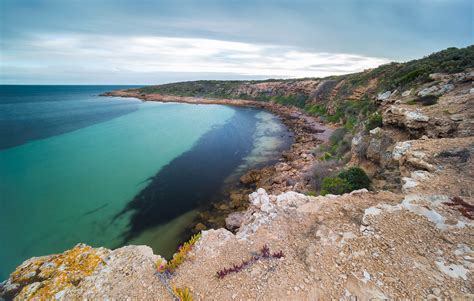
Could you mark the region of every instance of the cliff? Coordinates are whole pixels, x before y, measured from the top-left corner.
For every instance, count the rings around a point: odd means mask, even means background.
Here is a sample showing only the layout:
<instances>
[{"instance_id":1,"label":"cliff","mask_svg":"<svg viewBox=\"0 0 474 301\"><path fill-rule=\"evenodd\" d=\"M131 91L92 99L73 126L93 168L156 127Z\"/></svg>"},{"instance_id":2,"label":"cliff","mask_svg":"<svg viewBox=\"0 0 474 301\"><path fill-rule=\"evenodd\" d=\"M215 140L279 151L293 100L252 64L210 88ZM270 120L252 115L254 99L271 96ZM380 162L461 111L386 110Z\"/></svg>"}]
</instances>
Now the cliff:
<instances>
[{"instance_id":1,"label":"cliff","mask_svg":"<svg viewBox=\"0 0 474 301\"><path fill-rule=\"evenodd\" d=\"M474 267L473 235L474 201L471 194L474 181L472 155L474 148L474 59L472 46L464 49L451 49L405 64L391 64L358 74L322 79L280 80L245 82L193 82L114 92L108 95L139 97L146 100L168 100L195 103L221 103L237 105L256 105L282 113L286 110L288 120L295 119L304 137L312 137L309 144L303 137L294 151L284 155L282 162L273 167L245 175L241 181L254 191L248 195L246 209L228 219L228 229L204 230L199 240L180 250L178 267L172 266L146 246L128 246L115 250L78 245L62 254L33 258L23 263L0 287L0 296L7 299L78 299L117 298L172 300L177 298L206 300L281 299L369 299L376 298L473 299L474 295L473 275ZM322 193L321 179L329 178L348 166L361 166L372 179L371 191L363 189L337 195L313 196ZM339 127L330 137L322 137L315 120ZM300 108L284 109L295 105Z\"/></svg>"}]
</instances>

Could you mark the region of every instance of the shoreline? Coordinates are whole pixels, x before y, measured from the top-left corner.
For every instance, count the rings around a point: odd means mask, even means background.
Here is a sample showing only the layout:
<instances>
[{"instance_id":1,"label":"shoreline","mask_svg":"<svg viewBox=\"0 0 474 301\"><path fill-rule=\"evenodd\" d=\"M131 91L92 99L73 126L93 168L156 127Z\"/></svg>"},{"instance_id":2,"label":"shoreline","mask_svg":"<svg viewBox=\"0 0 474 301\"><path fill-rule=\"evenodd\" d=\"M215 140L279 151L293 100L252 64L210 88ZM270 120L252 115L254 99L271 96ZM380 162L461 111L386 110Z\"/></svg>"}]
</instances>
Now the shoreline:
<instances>
[{"instance_id":1,"label":"shoreline","mask_svg":"<svg viewBox=\"0 0 474 301\"><path fill-rule=\"evenodd\" d=\"M189 232L198 232L205 229L225 227L230 230L238 230L244 212L249 205L248 194L258 188L263 188L270 193L278 194L283 192L292 191L305 192L309 191L309 184L306 180L306 175L310 172L313 165L317 160L313 154L313 150L318 146L328 141L333 129L321 123L316 117L310 116L295 107L288 107L274 103L240 99L211 99L199 97L181 96L154 94L144 94L128 90L118 90L101 94L100 96L137 98L143 101L151 101L167 103L206 104L214 104L244 107L254 107L263 109L278 116L283 124L292 132L293 141L288 150L283 151L278 162L259 168L249 170L241 176L239 182L224 184L222 193L223 201L213 203L206 208L201 208L195 221L191 227L184 231Z\"/></svg>"}]
</instances>

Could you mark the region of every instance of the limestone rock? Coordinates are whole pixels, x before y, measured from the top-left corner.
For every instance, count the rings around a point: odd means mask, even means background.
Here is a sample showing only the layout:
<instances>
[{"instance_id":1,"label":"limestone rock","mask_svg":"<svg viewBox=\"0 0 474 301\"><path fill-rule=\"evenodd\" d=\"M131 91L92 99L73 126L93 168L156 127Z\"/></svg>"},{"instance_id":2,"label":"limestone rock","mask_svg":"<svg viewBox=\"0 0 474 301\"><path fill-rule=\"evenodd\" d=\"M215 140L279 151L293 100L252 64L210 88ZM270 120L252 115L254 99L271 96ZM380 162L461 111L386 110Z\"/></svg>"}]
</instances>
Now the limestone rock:
<instances>
[{"instance_id":1,"label":"limestone rock","mask_svg":"<svg viewBox=\"0 0 474 301\"><path fill-rule=\"evenodd\" d=\"M235 230L239 228L242 224L244 220L244 214L240 212L233 212L227 216L225 220L226 226L226 228L230 230Z\"/></svg>"},{"instance_id":2,"label":"limestone rock","mask_svg":"<svg viewBox=\"0 0 474 301\"><path fill-rule=\"evenodd\" d=\"M385 91L387 92L379 93L377 96L377 100L382 101L384 101L388 99L392 94L392 92L390 91Z\"/></svg>"}]
</instances>

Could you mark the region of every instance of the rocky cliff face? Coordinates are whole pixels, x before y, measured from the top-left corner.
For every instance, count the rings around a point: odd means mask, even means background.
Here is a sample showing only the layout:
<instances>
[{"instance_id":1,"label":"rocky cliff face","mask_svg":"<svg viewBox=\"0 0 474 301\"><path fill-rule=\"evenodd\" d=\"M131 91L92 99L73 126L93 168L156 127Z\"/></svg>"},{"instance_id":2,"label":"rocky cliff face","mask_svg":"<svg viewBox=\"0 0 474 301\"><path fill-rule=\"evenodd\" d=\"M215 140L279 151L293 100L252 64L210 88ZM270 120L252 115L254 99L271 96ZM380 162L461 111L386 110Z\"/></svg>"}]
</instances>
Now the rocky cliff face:
<instances>
[{"instance_id":1,"label":"rocky cliff face","mask_svg":"<svg viewBox=\"0 0 474 301\"><path fill-rule=\"evenodd\" d=\"M313 98L334 99L327 103L327 109L337 111L339 95L349 95L352 102L369 97L376 103L381 120L377 127L369 129L362 123L354 128L348 165L361 165L373 178L374 191L361 190L339 196L333 195L313 197L280 187L272 194L261 188L248 195L249 205L247 211L227 217L228 226L236 232L223 229L203 231L201 238L180 266L174 272L165 275L158 273L156 265L162 259L145 246L129 246L114 250L79 245L63 254L33 258L20 265L9 279L0 285L0 297L7 299L127 299L173 300L177 298L176 288L188 288L194 299L202 300L295 299L312 300L321 299L368 300L374 298L474 299L474 241L474 201L472 194L474 179L472 155L474 150L474 73L472 69L454 73L432 74L426 82L408 85L408 89L377 90L383 80L379 78L370 80L362 87L346 90L351 77L340 80L302 80L290 87L311 94ZM298 157L273 167L279 174L291 177L293 170L299 171L295 162L319 162L319 158L311 154L310 150L299 149ZM274 81L264 85L252 83L237 88L241 94L278 93L275 89L282 89L282 82ZM252 180L259 187L266 183Z\"/></svg>"}]
</instances>

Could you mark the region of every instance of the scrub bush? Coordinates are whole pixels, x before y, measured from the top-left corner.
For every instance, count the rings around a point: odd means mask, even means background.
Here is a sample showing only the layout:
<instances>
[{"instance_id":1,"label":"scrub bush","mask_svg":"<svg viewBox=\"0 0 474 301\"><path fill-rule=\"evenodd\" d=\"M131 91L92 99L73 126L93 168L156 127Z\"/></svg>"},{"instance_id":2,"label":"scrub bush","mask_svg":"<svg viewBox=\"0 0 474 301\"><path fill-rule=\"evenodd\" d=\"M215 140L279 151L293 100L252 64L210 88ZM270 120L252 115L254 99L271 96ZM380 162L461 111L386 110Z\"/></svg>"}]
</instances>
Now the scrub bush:
<instances>
[{"instance_id":1,"label":"scrub bush","mask_svg":"<svg viewBox=\"0 0 474 301\"><path fill-rule=\"evenodd\" d=\"M334 194L339 195L350 191L350 187L349 183L345 180L338 177L327 177L323 179L322 186L321 195L332 194Z\"/></svg>"},{"instance_id":2,"label":"scrub bush","mask_svg":"<svg viewBox=\"0 0 474 301\"><path fill-rule=\"evenodd\" d=\"M367 175L364 170L359 167L352 167L347 170L342 171L335 177L327 177L323 179L321 189L321 195L331 194L335 194L339 195L345 193L364 188L370 188L370 179Z\"/></svg>"},{"instance_id":3,"label":"scrub bush","mask_svg":"<svg viewBox=\"0 0 474 301\"><path fill-rule=\"evenodd\" d=\"M381 115L377 112L370 114L367 120L366 126L366 130L370 131L371 130L375 128L380 127L383 125L383 120Z\"/></svg>"},{"instance_id":4,"label":"scrub bush","mask_svg":"<svg viewBox=\"0 0 474 301\"><path fill-rule=\"evenodd\" d=\"M357 189L370 188L371 183L370 179L362 168L358 167L351 167L347 170L341 171L338 176L340 178L346 180L349 185L350 191L357 190Z\"/></svg>"}]
</instances>

